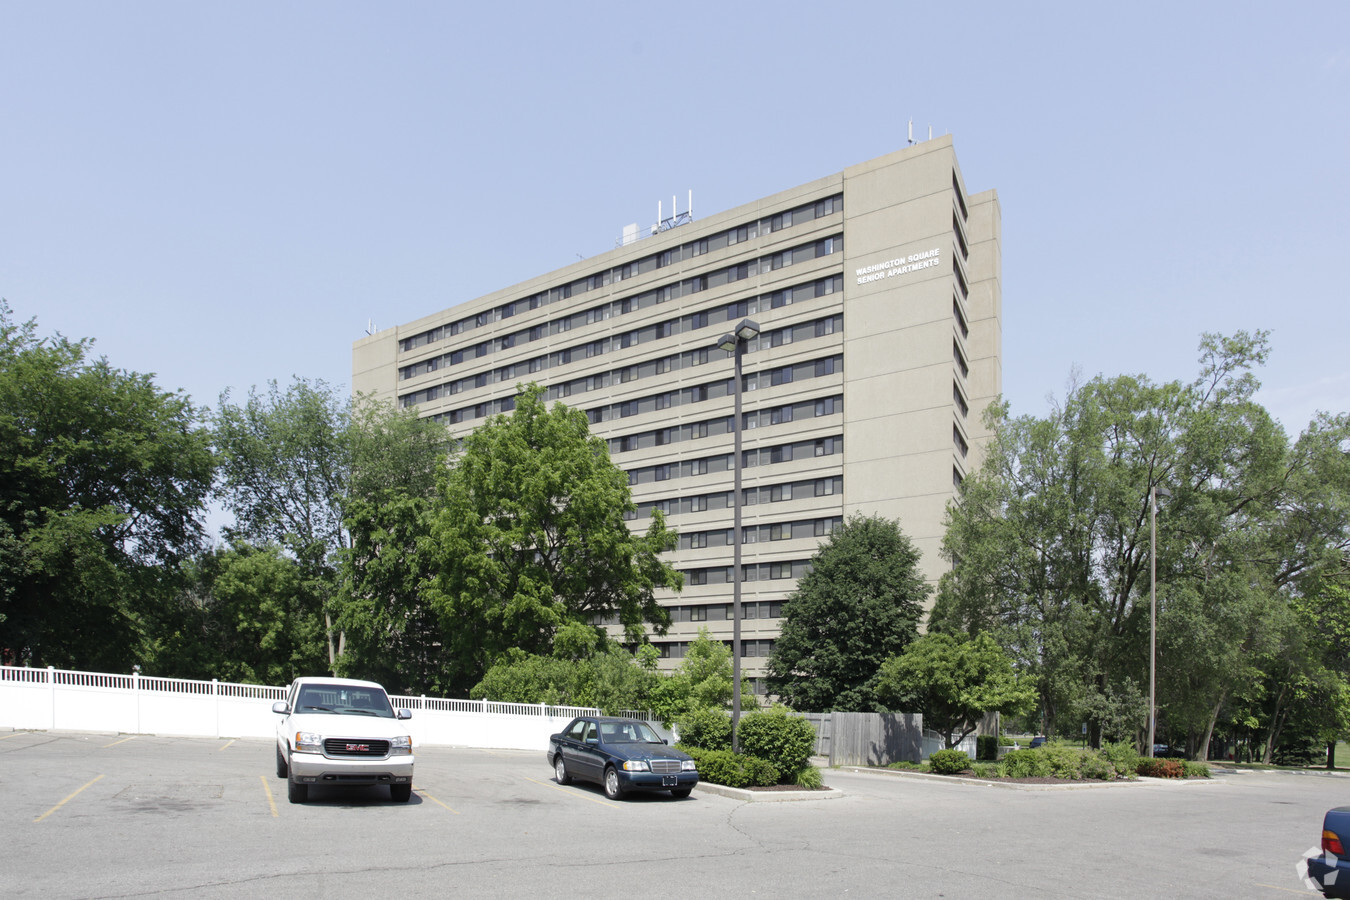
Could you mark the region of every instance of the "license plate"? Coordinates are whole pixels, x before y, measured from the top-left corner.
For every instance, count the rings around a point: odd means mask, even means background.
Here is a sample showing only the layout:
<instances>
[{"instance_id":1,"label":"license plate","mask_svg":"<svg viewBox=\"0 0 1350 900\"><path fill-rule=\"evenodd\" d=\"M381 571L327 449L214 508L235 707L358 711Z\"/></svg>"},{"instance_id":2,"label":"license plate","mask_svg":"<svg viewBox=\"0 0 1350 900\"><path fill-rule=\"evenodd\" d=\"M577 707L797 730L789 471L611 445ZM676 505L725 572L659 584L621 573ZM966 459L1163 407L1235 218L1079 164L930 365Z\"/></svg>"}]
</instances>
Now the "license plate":
<instances>
[{"instance_id":1,"label":"license plate","mask_svg":"<svg viewBox=\"0 0 1350 900\"><path fill-rule=\"evenodd\" d=\"M671 775L663 776L663 786L678 786L678 776Z\"/></svg>"}]
</instances>

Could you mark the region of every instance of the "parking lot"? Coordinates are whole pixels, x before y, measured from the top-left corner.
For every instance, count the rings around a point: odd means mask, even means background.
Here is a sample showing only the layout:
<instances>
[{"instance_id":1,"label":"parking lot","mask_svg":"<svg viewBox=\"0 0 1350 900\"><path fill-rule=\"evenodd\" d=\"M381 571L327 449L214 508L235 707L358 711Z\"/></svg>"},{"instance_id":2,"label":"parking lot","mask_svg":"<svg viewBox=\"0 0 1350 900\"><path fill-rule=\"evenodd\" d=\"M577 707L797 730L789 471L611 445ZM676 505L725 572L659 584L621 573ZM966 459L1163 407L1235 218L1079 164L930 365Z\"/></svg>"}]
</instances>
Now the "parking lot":
<instances>
[{"instance_id":1,"label":"parking lot","mask_svg":"<svg viewBox=\"0 0 1350 900\"><path fill-rule=\"evenodd\" d=\"M393 804L385 788L313 788L307 805L288 804L269 741L32 732L0 732L0 872L5 896L53 898L299 896L359 896L396 891L405 896L742 896L799 897L859 896L1250 897L1311 896L1294 873L1301 854L1317 843L1324 809L1350 803L1350 779L1317 775L1243 774L1190 784L1141 783L1079 790L1018 790L828 770L825 783L844 792L840 799L777 803L749 802L699 791L679 802L660 794L611 803L596 786L557 786L543 753L419 747L412 801Z\"/></svg>"}]
</instances>

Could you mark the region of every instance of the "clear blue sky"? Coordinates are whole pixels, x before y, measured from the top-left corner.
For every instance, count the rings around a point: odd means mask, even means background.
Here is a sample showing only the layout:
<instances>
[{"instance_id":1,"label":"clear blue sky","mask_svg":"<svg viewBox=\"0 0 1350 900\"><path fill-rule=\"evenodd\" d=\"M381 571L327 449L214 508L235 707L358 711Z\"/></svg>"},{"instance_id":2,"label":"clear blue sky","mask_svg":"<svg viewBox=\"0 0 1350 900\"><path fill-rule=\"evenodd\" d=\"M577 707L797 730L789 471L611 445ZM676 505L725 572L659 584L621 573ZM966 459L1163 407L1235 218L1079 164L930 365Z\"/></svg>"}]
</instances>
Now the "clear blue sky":
<instances>
[{"instance_id":1,"label":"clear blue sky","mask_svg":"<svg viewBox=\"0 0 1350 900\"><path fill-rule=\"evenodd\" d=\"M299 376L349 386L351 345L367 327L399 324L612 248L626 222L652 223L658 203L694 190L695 215L723 210L902 147L911 118L917 135L952 133L969 190L998 189L1003 209L1004 390L1016 414L1043 414L1072 374L1145 373L1157 381L1194 377L1199 334L1270 328L1274 349L1260 398L1296 434L1316 409L1346 411L1350 389L1346 278L1350 264L1350 3L1152 4L659 3L47 2L0 0L0 292L20 320L37 317L40 333L96 338L96 352L214 407L219 393Z\"/></svg>"}]
</instances>

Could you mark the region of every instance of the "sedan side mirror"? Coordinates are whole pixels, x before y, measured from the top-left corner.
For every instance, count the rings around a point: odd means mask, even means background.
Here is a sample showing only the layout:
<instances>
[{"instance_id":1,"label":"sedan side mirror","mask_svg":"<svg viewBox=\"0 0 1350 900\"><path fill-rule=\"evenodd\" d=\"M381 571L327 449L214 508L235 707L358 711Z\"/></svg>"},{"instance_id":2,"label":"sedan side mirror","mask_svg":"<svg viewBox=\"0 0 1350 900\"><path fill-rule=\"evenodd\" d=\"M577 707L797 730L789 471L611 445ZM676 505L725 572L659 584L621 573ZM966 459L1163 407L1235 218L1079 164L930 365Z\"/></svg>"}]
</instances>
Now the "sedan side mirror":
<instances>
[{"instance_id":1,"label":"sedan side mirror","mask_svg":"<svg viewBox=\"0 0 1350 900\"><path fill-rule=\"evenodd\" d=\"M284 715L289 714L289 707L285 701L276 701L272 707L272 711L277 714Z\"/></svg>"}]
</instances>

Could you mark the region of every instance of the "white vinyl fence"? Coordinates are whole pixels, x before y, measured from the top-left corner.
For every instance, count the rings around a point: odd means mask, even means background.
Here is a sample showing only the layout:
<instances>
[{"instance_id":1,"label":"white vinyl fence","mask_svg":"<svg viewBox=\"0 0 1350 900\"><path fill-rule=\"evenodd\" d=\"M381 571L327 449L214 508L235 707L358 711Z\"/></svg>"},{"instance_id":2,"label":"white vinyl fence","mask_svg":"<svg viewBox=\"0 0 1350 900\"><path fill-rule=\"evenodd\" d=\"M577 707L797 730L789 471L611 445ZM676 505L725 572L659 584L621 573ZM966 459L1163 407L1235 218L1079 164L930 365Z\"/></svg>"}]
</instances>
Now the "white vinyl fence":
<instances>
[{"instance_id":1,"label":"white vinyl fence","mask_svg":"<svg viewBox=\"0 0 1350 900\"><path fill-rule=\"evenodd\" d=\"M0 728L241 738L272 738L278 717L270 710L274 702L285 699L285 688L207 681L0 666ZM561 731L574 716L597 713L596 709L434 698L390 696L394 706L414 712L407 726L417 744L545 751L551 734ZM664 738L673 738L657 721L651 723ZM629 714L648 720L647 714Z\"/></svg>"}]
</instances>

